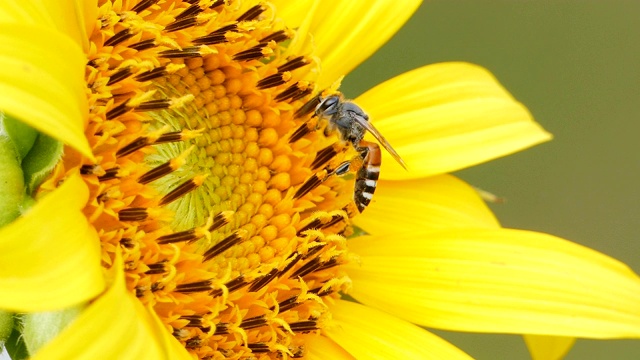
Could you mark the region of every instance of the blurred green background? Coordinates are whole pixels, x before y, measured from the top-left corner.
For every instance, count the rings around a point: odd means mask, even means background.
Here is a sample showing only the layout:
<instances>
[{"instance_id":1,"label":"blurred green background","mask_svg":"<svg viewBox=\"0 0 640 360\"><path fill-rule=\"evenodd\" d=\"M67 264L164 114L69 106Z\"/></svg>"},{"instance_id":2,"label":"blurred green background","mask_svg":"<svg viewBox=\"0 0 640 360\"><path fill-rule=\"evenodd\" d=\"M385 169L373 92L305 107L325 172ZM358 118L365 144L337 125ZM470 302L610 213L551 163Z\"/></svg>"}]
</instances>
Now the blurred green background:
<instances>
[{"instance_id":1,"label":"blurred green background","mask_svg":"<svg viewBox=\"0 0 640 360\"><path fill-rule=\"evenodd\" d=\"M457 175L474 185L506 198L508 202L491 206L504 226L548 232L585 245L623 261L640 274L640 221L640 71L640 1L536 1L439 0L426 2L400 32L376 54L345 79L342 89L351 99L385 79L428 63L456 60L473 62L488 68L515 97L528 106L538 122L556 136L553 141L514 155L461 171ZM506 335L486 335L437 332L477 359L530 359L521 337ZM640 359L640 340L579 340L566 359Z\"/></svg>"}]
</instances>

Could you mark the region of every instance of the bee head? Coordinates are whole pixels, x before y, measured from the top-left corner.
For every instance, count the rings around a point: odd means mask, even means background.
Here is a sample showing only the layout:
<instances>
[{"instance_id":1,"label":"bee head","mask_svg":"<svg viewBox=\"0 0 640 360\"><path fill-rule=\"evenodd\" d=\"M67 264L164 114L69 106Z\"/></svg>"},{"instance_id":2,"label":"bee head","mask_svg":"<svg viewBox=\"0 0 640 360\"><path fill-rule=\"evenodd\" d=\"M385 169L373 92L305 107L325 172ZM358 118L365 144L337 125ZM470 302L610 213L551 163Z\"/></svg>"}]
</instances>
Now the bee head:
<instances>
[{"instance_id":1,"label":"bee head","mask_svg":"<svg viewBox=\"0 0 640 360\"><path fill-rule=\"evenodd\" d=\"M330 116L336 113L338 109L341 99L340 95L335 94L326 97L319 103L315 110L315 114L320 117L326 116Z\"/></svg>"}]
</instances>

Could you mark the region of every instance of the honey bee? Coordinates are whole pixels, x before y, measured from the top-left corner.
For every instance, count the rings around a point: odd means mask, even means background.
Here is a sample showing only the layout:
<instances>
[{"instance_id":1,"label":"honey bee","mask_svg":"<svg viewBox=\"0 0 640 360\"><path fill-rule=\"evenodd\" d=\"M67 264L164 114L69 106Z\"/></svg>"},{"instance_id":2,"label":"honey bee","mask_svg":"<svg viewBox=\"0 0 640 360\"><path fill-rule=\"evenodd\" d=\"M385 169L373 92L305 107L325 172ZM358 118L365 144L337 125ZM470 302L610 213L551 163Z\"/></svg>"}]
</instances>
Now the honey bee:
<instances>
[{"instance_id":1,"label":"honey bee","mask_svg":"<svg viewBox=\"0 0 640 360\"><path fill-rule=\"evenodd\" d=\"M353 200L358 210L361 214L369 204L375 191L380 172L381 158L381 150L377 143L363 140L366 131L372 134L375 138L393 157L406 170L406 165L399 155L382 135L369 121L369 117L364 110L350 100L346 100L340 92L320 99L319 103L314 110L319 119L328 119L327 132L337 132L342 142L350 142L358 154L358 158L343 162L333 171L337 175L342 175L348 172L352 162L361 163L361 167L357 170Z\"/></svg>"}]
</instances>

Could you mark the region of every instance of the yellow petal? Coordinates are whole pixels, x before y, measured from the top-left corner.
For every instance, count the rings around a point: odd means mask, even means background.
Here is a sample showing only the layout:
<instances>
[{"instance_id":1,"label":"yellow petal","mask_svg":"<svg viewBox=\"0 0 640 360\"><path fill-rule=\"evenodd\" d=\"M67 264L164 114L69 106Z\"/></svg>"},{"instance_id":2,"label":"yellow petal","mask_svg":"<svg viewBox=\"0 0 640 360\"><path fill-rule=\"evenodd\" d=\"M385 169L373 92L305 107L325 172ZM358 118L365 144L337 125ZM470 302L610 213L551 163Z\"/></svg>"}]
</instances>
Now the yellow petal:
<instances>
[{"instance_id":1,"label":"yellow petal","mask_svg":"<svg viewBox=\"0 0 640 360\"><path fill-rule=\"evenodd\" d=\"M313 3L317 0L298 0L294 1L286 0L277 0L269 2L275 6L277 16L285 21L285 24L290 28L298 28L309 13L310 9L312 9Z\"/></svg>"},{"instance_id":2,"label":"yellow petal","mask_svg":"<svg viewBox=\"0 0 640 360\"><path fill-rule=\"evenodd\" d=\"M88 47L89 36L95 24L96 16L98 8L96 0L84 0L64 1L50 0L40 1L26 0L17 2L8 2L4 3L0 12L0 23L25 24L47 28L51 31L61 32L72 39L86 50Z\"/></svg>"},{"instance_id":3,"label":"yellow petal","mask_svg":"<svg viewBox=\"0 0 640 360\"><path fill-rule=\"evenodd\" d=\"M387 152L383 152L383 178L392 180L423 177L454 171L515 152L550 139L550 135L535 122L526 108L511 97L489 72L480 67L465 63L443 63L426 66L404 74L381 84L354 100L365 109L376 127L397 151L407 164L409 171L402 169Z\"/></svg>"},{"instance_id":4,"label":"yellow petal","mask_svg":"<svg viewBox=\"0 0 640 360\"><path fill-rule=\"evenodd\" d=\"M574 344L576 339L572 337L549 336L535 335L525 335L524 338L533 360L560 360L565 356Z\"/></svg>"},{"instance_id":5,"label":"yellow petal","mask_svg":"<svg viewBox=\"0 0 640 360\"><path fill-rule=\"evenodd\" d=\"M508 229L466 229L430 233L401 233L395 235L357 238L350 241L348 246L361 258L361 266L352 263L346 269L353 282L353 289L350 294L360 301L416 323L430 327L467 331L531 334L601 338L640 337L640 278L622 263L588 248L546 234Z\"/></svg>"},{"instance_id":6,"label":"yellow petal","mask_svg":"<svg viewBox=\"0 0 640 360\"><path fill-rule=\"evenodd\" d=\"M46 359L50 360L61 359L144 359L191 359L184 347L180 346L172 336L162 335L169 332L159 321L154 319L155 315L148 312L133 295L128 292L125 285L122 260L118 257L112 270L113 282L108 291L91 304L79 317L56 338L40 350L32 360Z\"/></svg>"},{"instance_id":7,"label":"yellow petal","mask_svg":"<svg viewBox=\"0 0 640 360\"><path fill-rule=\"evenodd\" d=\"M330 308L334 322L326 331L327 336L337 343L357 359L471 359L468 355L442 339L419 327L383 312L352 302L340 300Z\"/></svg>"},{"instance_id":8,"label":"yellow petal","mask_svg":"<svg viewBox=\"0 0 640 360\"><path fill-rule=\"evenodd\" d=\"M0 43L2 47L0 58L0 109L14 117L78 150L87 157L92 158L92 154L83 132L87 109L85 90L84 73L86 59L80 46L65 34L40 26L24 24L0 23Z\"/></svg>"},{"instance_id":9,"label":"yellow petal","mask_svg":"<svg viewBox=\"0 0 640 360\"><path fill-rule=\"evenodd\" d=\"M443 62L424 66L402 74L384 82L357 97L356 102L365 108L376 124L383 119L396 115L400 112L407 112L464 100L493 98L510 100L514 99L489 71L477 65L463 62Z\"/></svg>"},{"instance_id":10,"label":"yellow petal","mask_svg":"<svg viewBox=\"0 0 640 360\"><path fill-rule=\"evenodd\" d=\"M321 59L322 69L320 77L317 81L320 89L324 88L330 85L341 76L345 75L370 56L394 35L415 11L422 1L416 0L404 0L401 5L393 1L337 0L330 3L323 3L318 7L313 15L313 21L310 28L311 40L315 49L315 54Z\"/></svg>"},{"instance_id":11,"label":"yellow petal","mask_svg":"<svg viewBox=\"0 0 640 360\"><path fill-rule=\"evenodd\" d=\"M99 241L94 229L90 226L81 210L88 199L88 190L80 177L76 175L68 178L60 188L42 199L26 214L12 223L0 229L0 265L0 308L21 312L29 312L54 310L84 302L94 297L105 288L100 261Z\"/></svg>"},{"instance_id":12,"label":"yellow petal","mask_svg":"<svg viewBox=\"0 0 640 360\"><path fill-rule=\"evenodd\" d=\"M396 232L449 229L456 228L499 228L499 224L495 217L473 188L451 175L442 175L427 178L401 181L379 181L373 198L363 215L355 218L354 223L368 233L374 235L383 235Z\"/></svg>"},{"instance_id":13,"label":"yellow petal","mask_svg":"<svg viewBox=\"0 0 640 360\"><path fill-rule=\"evenodd\" d=\"M78 27L79 28L78 32L80 37L80 42L83 47L85 53L89 53L89 39L95 27L99 9L98 7L97 0L75 0L74 10L76 14ZM49 0L54 2L57 0Z\"/></svg>"},{"instance_id":14,"label":"yellow petal","mask_svg":"<svg viewBox=\"0 0 640 360\"><path fill-rule=\"evenodd\" d=\"M355 360L356 358L351 355L336 343L330 339L324 336L318 335L314 336L308 335L304 341L306 350L305 359L310 360L324 360L328 359L345 360Z\"/></svg>"},{"instance_id":15,"label":"yellow petal","mask_svg":"<svg viewBox=\"0 0 640 360\"><path fill-rule=\"evenodd\" d=\"M61 2L58 0L46 0L42 2L51 17L56 23L56 27L59 31L73 39L77 43L86 51L89 46L89 36L95 23L98 5L96 0L92 0L86 1L82 0L66 1Z\"/></svg>"}]
</instances>

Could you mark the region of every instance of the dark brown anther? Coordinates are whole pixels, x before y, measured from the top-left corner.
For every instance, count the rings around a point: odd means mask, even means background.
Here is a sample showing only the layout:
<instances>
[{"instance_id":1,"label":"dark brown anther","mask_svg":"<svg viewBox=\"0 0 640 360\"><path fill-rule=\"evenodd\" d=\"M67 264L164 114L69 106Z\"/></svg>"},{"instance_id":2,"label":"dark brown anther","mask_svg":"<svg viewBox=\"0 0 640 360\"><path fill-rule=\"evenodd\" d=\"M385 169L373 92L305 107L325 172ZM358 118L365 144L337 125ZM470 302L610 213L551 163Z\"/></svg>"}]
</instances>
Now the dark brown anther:
<instances>
[{"instance_id":1,"label":"dark brown anther","mask_svg":"<svg viewBox=\"0 0 640 360\"><path fill-rule=\"evenodd\" d=\"M176 292L183 293L193 293L198 292L207 291L211 290L212 280L205 280L201 281L193 282L190 283L178 284L175 289Z\"/></svg>"},{"instance_id":2,"label":"dark brown anther","mask_svg":"<svg viewBox=\"0 0 640 360\"><path fill-rule=\"evenodd\" d=\"M212 225L209 227L208 231L212 232L216 230L229 223L230 217L231 212L222 212L220 213L219 213L214 216Z\"/></svg>"},{"instance_id":3,"label":"dark brown anther","mask_svg":"<svg viewBox=\"0 0 640 360\"><path fill-rule=\"evenodd\" d=\"M157 2L159 0L143 0L139 2L130 10L137 13L138 13L146 9Z\"/></svg>"},{"instance_id":4,"label":"dark brown anther","mask_svg":"<svg viewBox=\"0 0 640 360\"><path fill-rule=\"evenodd\" d=\"M202 316L196 315L184 315L180 317L180 319L189 321L189 323L185 326L188 327L200 327L203 325L202 322L203 319Z\"/></svg>"},{"instance_id":5,"label":"dark brown anther","mask_svg":"<svg viewBox=\"0 0 640 360\"><path fill-rule=\"evenodd\" d=\"M238 28L238 25L236 24L231 24L224 26L210 33L211 34L224 34L229 31L236 32Z\"/></svg>"},{"instance_id":6,"label":"dark brown anther","mask_svg":"<svg viewBox=\"0 0 640 360\"><path fill-rule=\"evenodd\" d=\"M177 243L175 242L193 241L199 238L196 234L195 229L191 229L179 232L171 234L162 236L156 239L157 243L160 244Z\"/></svg>"},{"instance_id":7,"label":"dark brown anther","mask_svg":"<svg viewBox=\"0 0 640 360\"><path fill-rule=\"evenodd\" d=\"M302 98L308 95L312 92L312 87L307 87L303 88L297 83L292 85L276 96L273 100L280 101L286 101L290 100L294 101Z\"/></svg>"},{"instance_id":8,"label":"dark brown anther","mask_svg":"<svg viewBox=\"0 0 640 360\"><path fill-rule=\"evenodd\" d=\"M333 215L330 221L322 226L323 230L324 228L328 228L343 221L347 220L348 219L341 215Z\"/></svg>"},{"instance_id":9,"label":"dark brown anther","mask_svg":"<svg viewBox=\"0 0 640 360\"><path fill-rule=\"evenodd\" d=\"M189 339L185 342L185 347L189 349L196 349L202 346L202 340L200 337L196 336Z\"/></svg>"},{"instance_id":10,"label":"dark brown anther","mask_svg":"<svg viewBox=\"0 0 640 360\"><path fill-rule=\"evenodd\" d=\"M171 191L167 194L160 200L159 205L162 206L170 203L187 194L197 188L199 185L194 182L194 179L190 179L180 185Z\"/></svg>"},{"instance_id":11,"label":"dark brown anther","mask_svg":"<svg viewBox=\"0 0 640 360\"><path fill-rule=\"evenodd\" d=\"M290 100L295 101L303 98L312 93L312 89L309 87L305 89L300 91L292 96Z\"/></svg>"},{"instance_id":12,"label":"dark brown anther","mask_svg":"<svg viewBox=\"0 0 640 360\"><path fill-rule=\"evenodd\" d=\"M199 315L184 315L180 317L180 319L187 320L190 322L184 327L195 327L200 329L204 332L208 332L210 330L210 326L205 326L203 323L203 317Z\"/></svg>"},{"instance_id":13,"label":"dark brown anther","mask_svg":"<svg viewBox=\"0 0 640 360\"><path fill-rule=\"evenodd\" d=\"M289 256L286 261L288 262L286 266L281 270L279 271L278 276L281 276L287 273L298 261L302 259L301 253L295 252Z\"/></svg>"},{"instance_id":14,"label":"dark brown anther","mask_svg":"<svg viewBox=\"0 0 640 360\"><path fill-rule=\"evenodd\" d=\"M130 30L131 29L125 29L123 30L118 32L104 42L104 46L114 46L130 38L134 35Z\"/></svg>"},{"instance_id":15,"label":"dark brown anther","mask_svg":"<svg viewBox=\"0 0 640 360\"><path fill-rule=\"evenodd\" d=\"M291 331L295 332L304 333L313 331L318 330L318 325L316 321L310 320L304 320L306 321L302 321L294 322L289 324Z\"/></svg>"},{"instance_id":16,"label":"dark brown anther","mask_svg":"<svg viewBox=\"0 0 640 360\"><path fill-rule=\"evenodd\" d=\"M273 268L268 274L259 277L252 282L250 287L249 288L249 292L254 292L259 290L269 283L275 279L279 272L278 269Z\"/></svg>"},{"instance_id":17,"label":"dark brown anther","mask_svg":"<svg viewBox=\"0 0 640 360\"><path fill-rule=\"evenodd\" d=\"M244 276L241 275L236 278L231 280L224 285L227 289L229 293L230 293L243 287L247 285L248 284L245 280ZM215 289L210 292L210 295L213 297L221 296L223 294L223 290L221 289Z\"/></svg>"},{"instance_id":18,"label":"dark brown anther","mask_svg":"<svg viewBox=\"0 0 640 360\"><path fill-rule=\"evenodd\" d=\"M176 16L175 19L176 21L179 20L189 17L195 16L203 11L197 3L193 3L193 5L192 5Z\"/></svg>"},{"instance_id":19,"label":"dark brown anther","mask_svg":"<svg viewBox=\"0 0 640 360\"><path fill-rule=\"evenodd\" d=\"M304 344L300 346L294 347L289 347L289 351L290 351L292 355L291 356L292 359L299 359L304 358L306 353Z\"/></svg>"},{"instance_id":20,"label":"dark brown anther","mask_svg":"<svg viewBox=\"0 0 640 360\"><path fill-rule=\"evenodd\" d=\"M193 43L197 45L210 45L227 42L228 41L225 35L228 32L237 32L237 24L231 24L220 28L204 36L194 39Z\"/></svg>"},{"instance_id":21,"label":"dark brown anther","mask_svg":"<svg viewBox=\"0 0 640 360\"><path fill-rule=\"evenodd\" d=\"M90 67L96 68L97 70L97 60L95 59L91 59L93 60L89 60L86 65Z\"/></svg>"},{"instance_id":22,"label":"dark brown anther","mask_svg":"<svg viewBox=\"0 0 640 360\"><path fill-rule=\"evenodd\" d=\"M220 6L225 4L225 0L219 0L215 2L208 8L213 9Z\"/></svg>"},{"instance_id":23,"label":"dark brown anther","mask_svg":"<svg viewBox=\"0 0 640 360\"><path fill-rule=\"evenodd\" d=\"M118 71L110 77L108 83L107 81L107 86L113 85L114 84L127 78L132 75L130 67L126 67Z\"/></svg>"},{"instance_id":24,"label":"dark brown anther","mask_svg":"<svg viewBox=\"0 0 640 360\"><path fill-rule=\"evenodd\" d=\"M322 221L320 219L316 218L311 221L306 225L301 228L301 229L297 231L296 235L299 236L305 231L312 229L318 229L322 225Z\"/></svg>"},{"instance_id":25,"label":"dark brown anther","mask_svg":"<svg viewBox=\"0 0 640 360\"><path fill-rule=\"evenodd\" d=\"M139 137L133 141L117 151L116 153L116 157L120 157L128 155L148 145L149 144L148 139L147 137Z\"/></svg>"},{"instance_id":26,"label":"dark brown anther","mask_svg":"<svg viewBox=\"0 0 640 360\"><path fill-rule=\"evenodd\" d=\"M289 298L278 303L278 311L281 313L291 309L301 304L301 302L298 302L298 295ZM275 310L275 306L274 306L270 308L271 311Z\"/></svg>"},{"instance_id":27,"label":"dark brown anther","mask_svg":"<svg viewBox=\"0 0 640 360\"><path fill-rule=\"evenodd\" d=\"M121 240L119 242L121 246L128 249L132 249L134 246L133 242L131 238L121 238Z\"/></svg>"},{"instance_id":28,"label":"dark brown anther","mask_svg":"<svg viewBox=\"0 0 640 360\"><path fill-rule=\"evenodd\" d=\"M289 138L289 143L292 143L302 138L311 132L310 124L306 123L304 123L298 127Z\"/></svg>"},{"instance_id":29,"label":"dark brown anther","mask_svg":"<svg viewBox=\"0 0 640 360\"><path fill-rule=\"evenodd\" d=\"M117 117L122 115L131 110L131 109L127 107L127 101L126 101L111 109L111 110L107 111L105 116L107 120L111 120Z\"/></svg>"},{"instance_id":30,"label":"dark brown anther","mask_svg":"<svg viewBox=\"0 0 640 360\"><path fill-rule=\"evenodd\" d=\"M313 162L312 161L311 168L315 170L321 167L336 156L338 153L335 148L335 144L331 144L317 152Z\"/></svg>"},{"instance_id":31,"label":"dark brown anther","mask_svg":"<svg viewBox=\"0 0 640 360\"><path fill-rule=\"evenodd\" d=\"M149 270L146 271L145 274L149 275L166 273L167 271L166 266L165 268L166 260L164 260L157 263L152 264L148 264Z\"/></svg>"},{"instance_id":32,"label":"dark brown anther","mask_svg":"<svg viewBox=\"0 0 640 360\"><path fill-rule=\"evenodd\" d=\"M338 260L338 258L334 257L324 262L314 271L319 271L331 268L336 266L340 264Z\"/></svg>"},{"instance_id":33,"label":"dark brown anther","mask_svg":"<svg viewBox=\"0 0 640 360\"><path fill-rule=\"evenodd\" d=\"M135 293L136 297L140 298L144 296L144 294L146 291L145 287L141 286L137 286L135 289Z\"/></svg>"},{"instance_id":34,"label":"dark brown anther","mask_svg":"<svg viewBox=\"0 0 640 360\"><path fill-rule=\"evenodd\" d=\"M268 344L264 343L250 343L247 345L250 350L251 348L252 353L258 354L259 353L265 353L270 352L270 350Z\"/></svg>"},{"instance_id":35,"label":"dark brown anther","mask_svg":"<svg viewBox=\"0 0 640 360\"><path fill-rule=\"evenodd\" d=\"M139 178L138 182L142 184L146 184L158 179L174 171L171 167L170 161L167 162L152 169L148 171Z\"/></svg>"},{"instance_id":36,"label":"dark brown anther","mask_svg":"<svg viewBox=\"0 0 640 360\"><path fill-rule=\"evenodd\" d=\"M261 13L265 11L266 9L263 5L259 4L254 6L248 10L235 20L239 22L244 21L248 21L253 20L258 17Z\"/></svg>"},{"instance_id":37,"label":"dark brown anther","mask_svg":"<svg viewBox=\"0 0 640 360\"><path fill-rule=\"evenodd\" d=\"M145 220L148 216L147 208L137 207L133 207L135 208L130 208L121 210L118 215L120 221L140 221Z\"/></svg>"},{"instance_id":38,"label":"dark brown anther","mask_svg":"<svg viewBox=\"0 0 640 360\"><path fill-rule=\"evenodd\" d=\"M239 235L238 230L212 247L203 254L203 261L207 261L216 256L220 254L238 243L243 240L243 237Z\"/></svg>"},{"instance_id":39,"label":"dark brown anther","mask_svg":"<svg viewBox=\"0 0 640 360\"><path fill-rule=\"evenodd\" d=\"M243 320L239 326L241 328L245 330L253 329L254 328L258 328L267 325L267 320L265 316L263 315L259 315L261 316L257 316Z\"/></svg>"},{"instance_id":40,"label":"dark brown anther","mask_svg":"<svg viewBox=\"0 0 640 360\"><path fill-rule=\"evenodd\" d=\"M225 35L223 34L213 33L208 35L207 35L197 38L193 40L193 44L198 45L211 45L224 43L228 41Z\"/></svg>"},{"instance_id":41,"label":"dark brown anther","mask_svg":"<svg viewBox=\"0 0 640 360\"><path fill-rule=\"evenodd\" d=\"M285 83L284 74L282 73L277 73L260 80L257 84L258 89L264 89L273 87L281 85Z\"/></svg>"},{"instance_id":42,"label":"dark brown anther","mask_svg":"<svg viewBox=\"0 0 640 360\"><path fill-rule=\"evenodd\" d=\"M240 52L233 56L233 59L239 61L257 60L264 57L263 50L269 45L266 43L260 43L246 50Z\"/></svg>"},{"instance_id":43,"label":"dark brown anther","mask_svg":"<svg viewBox=\"0 0 640 360\"><path fill-rule=\"evenodd\" d=\"M331 287L329 287L323 290L322 287L322 286L310 290L307 292L315 294L321 297L328 295L334 292Z\"/></svg>"},{"instance_id":44,"label":"dark brown anther","mask_svg":"<svg viewBox=\"0 0 640 360\"><path fill-rule=\"evenodd\" d=\"M299 83L295 83L284 90L275 97L274 100L279 101L284 101L292 98L298 94L302 92L302 90L299 86Z\"/></svg>"},{"instance_id":45,"label":"dark brown anther","mask_svg":"<svg viewBox=\"0 0 640 360\"><path fill-rule=\"evenodd\" d=\"M301 118L315 111L316 108L320 102L320 94L318 94L312 98L294 113L294 118Z\"/></svg>"},{"instance_id":46,"label":"dark brown anther","mask_svg":"<svg viewBox=\"0 0 640 360\"><path fill-rule=\"evenodd\" d=\"M259 40L260 43L265 42L274 41L277 43L287 40L289 38L287 34L284 30L279 30Z\"/></svg>"},{"instance_id":47,"label":"dark brown anther","mask_svg":"<svg viewBox=\"0 0 640 360\"><path fill-rule=\"evenodd\" d=\"M119 168L115 167L117 168L113 168L105 170L105 174L101 176L98 177L98 181L100 181L101 182L110 180L115 179L117 178L117 174L119 170Z\"/></svg>"},{"instance_id":48,"label":"dark brown anther","mask_svg":"<svg viewBox=\"0 0 640 360\"><path fill-rule=\"evenodd\" d=\"M316 270L317 268L321 266L320 258L316 257L309 261L294 272L289 278L302 277L303 277L312 272Z\"/></svg>"},{"instance_id":49,"label":"dark brown anther","mask_svg":"<svg viewBox=\"0 0 640 360\"><path fill-rule=\"evenodd\" d=\"M315 255L316 254L326 246L326 244L324 243L319 243L320 242L313 244L313 245L307 252L307 253L302 256L302 259L305 260Z\"/></svg>"},{"instance_id":50,"label":"dark brown anther","mask_svg":"<svg viewBox=\"0 0 640 360\"><path fill-rule=\"evenodd\" d=\"M200 51L200 46L194 46L192 47L186 47L182 49L177 49L165 50L158 53L158 56L171 59L174 58L192 58L201 56Z\"/></svg>"},{"instance_id":51,"label":"dark brown anther","mask_svg":"<svg viewBox=\"0 0 640 360\"><path fill-rule=\"evenodd\" d=\"M192 27L193 26L197 25L197 18L194 16L190 17L188 17L174 21L174 22L170 24L165 27L165 31L170 32L172 32Z\"/></svg>"},{"instance_id":52,"label":"dark brown anther","mask_svg":"<svg viewBox=\"0 0 640 360\"><path fill-rule=\"evenodd\" d=\"M128 45L129 48L134 49L138 51L140 51L155 47L156 46L155 39L148 39L146 40L140 41L140 42Z\"/></svg>"},{"instance_id":53,"label":"dark brown anther","mask_svg":"<svg viewBox=\"0 0 640 360\"><path fill-rule=\"evenodd\" d=\"M85 164L80 167L80 173L83 175L93 175L97 169L101 168L100 167L99 165L91 164Z\"/></svg>"},{"instance_id":54,"label":"dark brown anther","mask_svg":"<svg viewBox=\"0 0 640 360\"><path fill-rule=\"evenodd\" d=\"M137 112L151 111L165 109L169 107L170 105L170 100L168 99L160 99L156 100L150 100L145 102L139 103L141 104L137 106L133 109Z\"/></svg>"},{"instance_id":55,"label":"dark brown anther","mask_svg":"<svg viewBox=\"0 0 640 360\"><path fill-rule=\"evenodd\" d=\"M182 134L179 130L174 132L169 132L161 135L154 143L155 144L167 143L171 142L182 141Z\"/></svg>"},{"instance_id":56,"label":"dark brown anther","mask_svg":"<svg viewBox=\"0 0 640 360\"><path fill-rule=\"evenodd\" d=\"M181 336L182 329L179 329L173 328L172 334L175 338L179 339Z\"/></svg>"},{"instance_id":57,"label":"dark brown anther","mask_svg":"<svg viewBox=\"0 0 640 360\"><path fill-rule=\"evenodd\" d=\"M320 178L317 174L313 174L309 179L305 181L302 186L298 189L294 195L294 199L298 199L300 198L312 190L318 187L325 180Z\"/></svg>"},{"instance_id":58,"label":"dark brown anther","mask_svg":"<svg viewBox=\"0 0 640 360\"><path fill-rule=\"evenodd\" d=\"M214 333L214 335L219 335L228 334L229 332L229 324L227 323L220 323L216 324L216 329Z\"/></svg>"},{"instance_id":59,"label":"dark brown anther","mask_svg":"<svg viewBox=\"0 0 640 360\"><path fill-rule=\"evenodd\" d=\"M284 64L282 65L277 68L278 72L291 71L306 65L309 63L307 59L303 56L298 56L288 61Z\"/></svg>"},{"instance_id":60,"label":"dark brown anther","mask_svg":"<svg viewBox=\"0 0 640 360\"><path fill-rule=\"evenodd\" d=\"M141 73L136 76L135 75L135 80L142 82L151 80L167 75L166 68L165 66L161 66L145 72Z\"/></svg>"}]
</instances>

